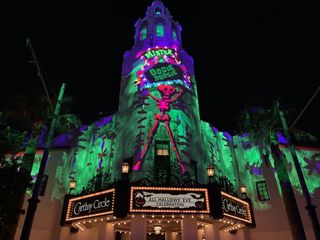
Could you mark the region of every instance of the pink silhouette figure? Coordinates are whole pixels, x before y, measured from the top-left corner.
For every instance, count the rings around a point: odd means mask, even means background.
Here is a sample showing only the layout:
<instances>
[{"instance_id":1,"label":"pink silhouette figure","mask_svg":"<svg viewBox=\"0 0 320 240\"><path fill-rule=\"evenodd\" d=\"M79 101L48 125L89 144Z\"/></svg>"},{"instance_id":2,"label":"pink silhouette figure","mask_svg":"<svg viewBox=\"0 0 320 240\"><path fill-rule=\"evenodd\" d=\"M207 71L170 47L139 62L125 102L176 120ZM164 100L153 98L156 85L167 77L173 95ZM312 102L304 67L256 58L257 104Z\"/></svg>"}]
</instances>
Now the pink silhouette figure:
<instances>
[{"instance_id":1,"label":"pink silhouette figure","mask_svg":"<svg viewBox=\"0 0 320 240\"><path fill-rule=\"evenodd\" d=\"M139 158L136 164L134 165L133 170L139 170L140 167L146 155L148 149L152 141L152 138L157 131L159 125L159 121L164 123L171 141L174 150L178 159L179 163L182 173L184 173L185 169L174 139L169 124L170 120L170 116L166 112L170 110L170 104L176 101L180 97L183 92L182 87L176 95L176 89L172 86L163 84L158 86L157 88L161 95L161 98L158 98L148 93L148 96L152 97L157 103L157 106L160 111L160 114L155 114L155 121L151 129L147 138L147 141L142 150Z\"/></svg>"}]
</instances>

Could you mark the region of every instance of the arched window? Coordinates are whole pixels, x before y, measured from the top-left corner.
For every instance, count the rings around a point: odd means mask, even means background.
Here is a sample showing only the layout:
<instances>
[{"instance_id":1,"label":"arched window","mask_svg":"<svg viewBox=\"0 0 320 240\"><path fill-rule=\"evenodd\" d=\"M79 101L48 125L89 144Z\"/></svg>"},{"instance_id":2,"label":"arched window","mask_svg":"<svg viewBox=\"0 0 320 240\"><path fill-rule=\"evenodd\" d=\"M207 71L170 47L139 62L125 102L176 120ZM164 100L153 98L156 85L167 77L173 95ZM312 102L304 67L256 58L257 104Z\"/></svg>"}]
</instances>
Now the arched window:
<instances>
[{"instance_id":1,"label":"arched window","mask_svg":"<svg viewBox=\"0 0 320 240\"><path fill-rule=\"evenodd\" d=\"M161 14L161 12L162 12L160 8L157 8L155 11L156 14Z\"/></svg>"},{"instance_id":2,"label":"arched window","mask_svg":"<svg viewBox=\"0 0 320 240\"><path fill-rule=\"evenodd\" d=\"M156 36L159 37L163 37L164 35L164 26L162 24L158 24L156 27Z\"/></svg>"},{"instance_id":3,"label":"arched window","mask_svg":"<svg viewBox=\"0 0 320 240\"><path fill-rule=\"evenodd\" d=\"M145 27L141 29L140 34L140 41L142 41L146 39L147 35L147 27L146 29Z\"/></svg>"},{"instance_id":4,"label":"arched window","mask_svg":"<svg viewBox=\"0 0 320 240\"><path fill-rule=\"evenodd\" d=\"M173 31L172 34L172 38L175 40L177 40L177 35L175 31Z\"/></svg>"}]
</instances>

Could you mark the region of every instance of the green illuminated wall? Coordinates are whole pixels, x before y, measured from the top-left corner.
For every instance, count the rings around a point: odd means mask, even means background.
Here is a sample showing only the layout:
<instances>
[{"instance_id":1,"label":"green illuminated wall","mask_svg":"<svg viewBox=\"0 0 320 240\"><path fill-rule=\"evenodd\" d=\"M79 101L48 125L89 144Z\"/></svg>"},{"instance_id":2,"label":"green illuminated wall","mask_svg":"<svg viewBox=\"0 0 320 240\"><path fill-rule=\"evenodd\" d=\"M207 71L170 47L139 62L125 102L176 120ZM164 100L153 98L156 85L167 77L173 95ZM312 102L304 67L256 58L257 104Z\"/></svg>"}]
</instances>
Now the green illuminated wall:
<instances>
[{"instance_id":1,"label":"green illuminated wall","mask_svg":"<svg viewBox=\"0 0 320 240\"><path fill-rule=\"evenodd\" d=\"M78 185L74 193L79 193L88 186L93 178L98 175L110 175L111 181L121 179L121 164L129 159L136 163L155 121L155 115L160 113L158 104L149 94L157 98L162 98L157 87L157 83L173 86L178 93L183 88L183 94L175 101L170 104L170 110L165 112L171 119L169 125L186 170L183 175L171 143L170 152L171 173L177 178L197 180L202 184L208 181L206 170L209 165L215 166L216 179L225 176L238 189L240 184L245 184L252 195L256 196L256 182L265 178L265 172L266 167L262 160L262 150L252 143L247 135L239 136L231 136L226 132L220 131L209 124L200 120L197 87L192 57L188 55L181 45L181 28L178 22L172 20L172 17L161 1L155 1L148 9L145 17L137 21L134 44L133 48L124 54L120 86L118 111L113 115L101 119L87 127L80 128L78 136L73 139L73 147L66 151L62 150L61 158L57 159L56 182L54 192L55 198L62 198L62 193L69 189L69 179L76 179ZM313 194L320 186L320 163L319 150L309 150L297 150L299 161L306 179L309 190ZM155 164L155 140L170 140L163 122L161 122L139 170L130 172L130 181L137 181L146 177L150 179L154 178ZM152 65L153 60L155 64L164 63L183 73L178 79L166 79L162 82L148 79L144 80L148 68ZM282 149L287 162L290 179L294 187L300 191L300 187L290 154L286 148ZM256 208L269 208L268 203L259 202L254 196L253 201ZM163 24L162 33L157 35L156 26L158 17L162 18L161 24ZM39 166L39 160L36 160L31 174L35 175ZM277 177L272 157L270 155L271 169ZM192 167L196 166L196 174ZM167 54L168 49L173 51Z\"/></svg>"}]
</instances>

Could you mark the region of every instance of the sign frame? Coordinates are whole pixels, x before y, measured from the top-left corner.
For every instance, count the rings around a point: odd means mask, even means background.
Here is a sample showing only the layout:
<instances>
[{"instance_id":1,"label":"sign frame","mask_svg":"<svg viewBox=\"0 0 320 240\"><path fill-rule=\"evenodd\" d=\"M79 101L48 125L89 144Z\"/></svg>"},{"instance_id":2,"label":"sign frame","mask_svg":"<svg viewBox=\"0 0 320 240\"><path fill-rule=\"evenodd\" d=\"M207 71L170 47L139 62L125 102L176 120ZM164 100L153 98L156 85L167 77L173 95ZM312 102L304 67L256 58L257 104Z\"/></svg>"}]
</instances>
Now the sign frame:
<instances>
[{"instance_id":1,"label":"sign frame","mask_svg":"<svg viewBox=\"0 0 320 240\"><path fill-rule=\"evenodd\" d=\"M130 193L130 210L129 208L130 213L152 213L156 214L167 213L174 213L195 214L208 214L210 213L210 209L208 189L206 188L190 188L168 187L158 187L138 186L131 186ZM178 193L183 194L184 191L186 193L184 194L192 193L196 193L198 192L204 194L204 209L202 210L187 209L179 208L156 208L142 209L144 208L139 209L134 207L134 201L133 203L134 193L138 191L147 191L155 193L165 193L163 194ZM174 196L174 194L171 195Z\"/></svg>"},{"instance_id":2,"label":"sign frame","mask_svg":"<svg viewBox=\"0 0 320 240\"><path fill-rule=\"evenodd\" d=\"M66 225L74 221L91 218L101 216L113 214L114 212L115 192L115 188L111 188L113 189L109 189L102 191L90 194L79 196L73 197L69 195L66 195L63 214L61 220L62 225ZM88 199L92 198L96 196L97 198L102 195L109 196L110 199L111 197L111 207L108 207L108 209L109 210L100 212L84 215L78 216L72 216L70 212L74 210L74 204L76 201L76 204L82 200L84 201ZM96 200L92 201L95 202ZM111 196L108 195L111 194Z\"/></svg>"},{"instance_id":3,"label":"sign frame","mask_svg":"<svg viewBox=\"0 0 320 240\"><path fill-rule=\"evenodd\" d=\"M233 196L222 191L221 190L222 206L223 215L230 218L240 221L244 222L247 224L253 224L253 219L251 213L251 208L250 203L239 198ZM242 206L245 208L247 216L245 217L247 218L243 218L230 214L226 213L226 211L224 207L224 201L225 199L231 201L231 202Z\"/></svg>"}]
</instances>

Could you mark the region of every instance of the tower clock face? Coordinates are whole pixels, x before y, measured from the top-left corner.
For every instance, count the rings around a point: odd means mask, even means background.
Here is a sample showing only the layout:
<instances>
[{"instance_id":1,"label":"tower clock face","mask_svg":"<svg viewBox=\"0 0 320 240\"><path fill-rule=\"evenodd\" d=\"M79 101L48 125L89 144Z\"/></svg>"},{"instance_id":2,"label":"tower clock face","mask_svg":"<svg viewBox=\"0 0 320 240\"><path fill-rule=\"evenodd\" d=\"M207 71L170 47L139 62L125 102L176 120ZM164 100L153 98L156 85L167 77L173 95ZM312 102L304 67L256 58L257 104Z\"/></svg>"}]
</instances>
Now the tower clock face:
<instances>
[{"instance_id":1,"label":"tower clock face","mask_svg":"<svg viewBox=\"0 0 320 240\"><path fill-rule=\"evenodd\" d=\"M139 55L141 59L144 63L143 67L137 71L137 78L135 82L138 86L140 91L145 89L149 89L156 88L160 85L171 85L181 87L191 91L192 90L190 78L187 72L186 68L178 59L177 50L173 48L166 48L168 47L161 48L157 47L155 48L149 49Z\"/></svg>"}]
</instances>

